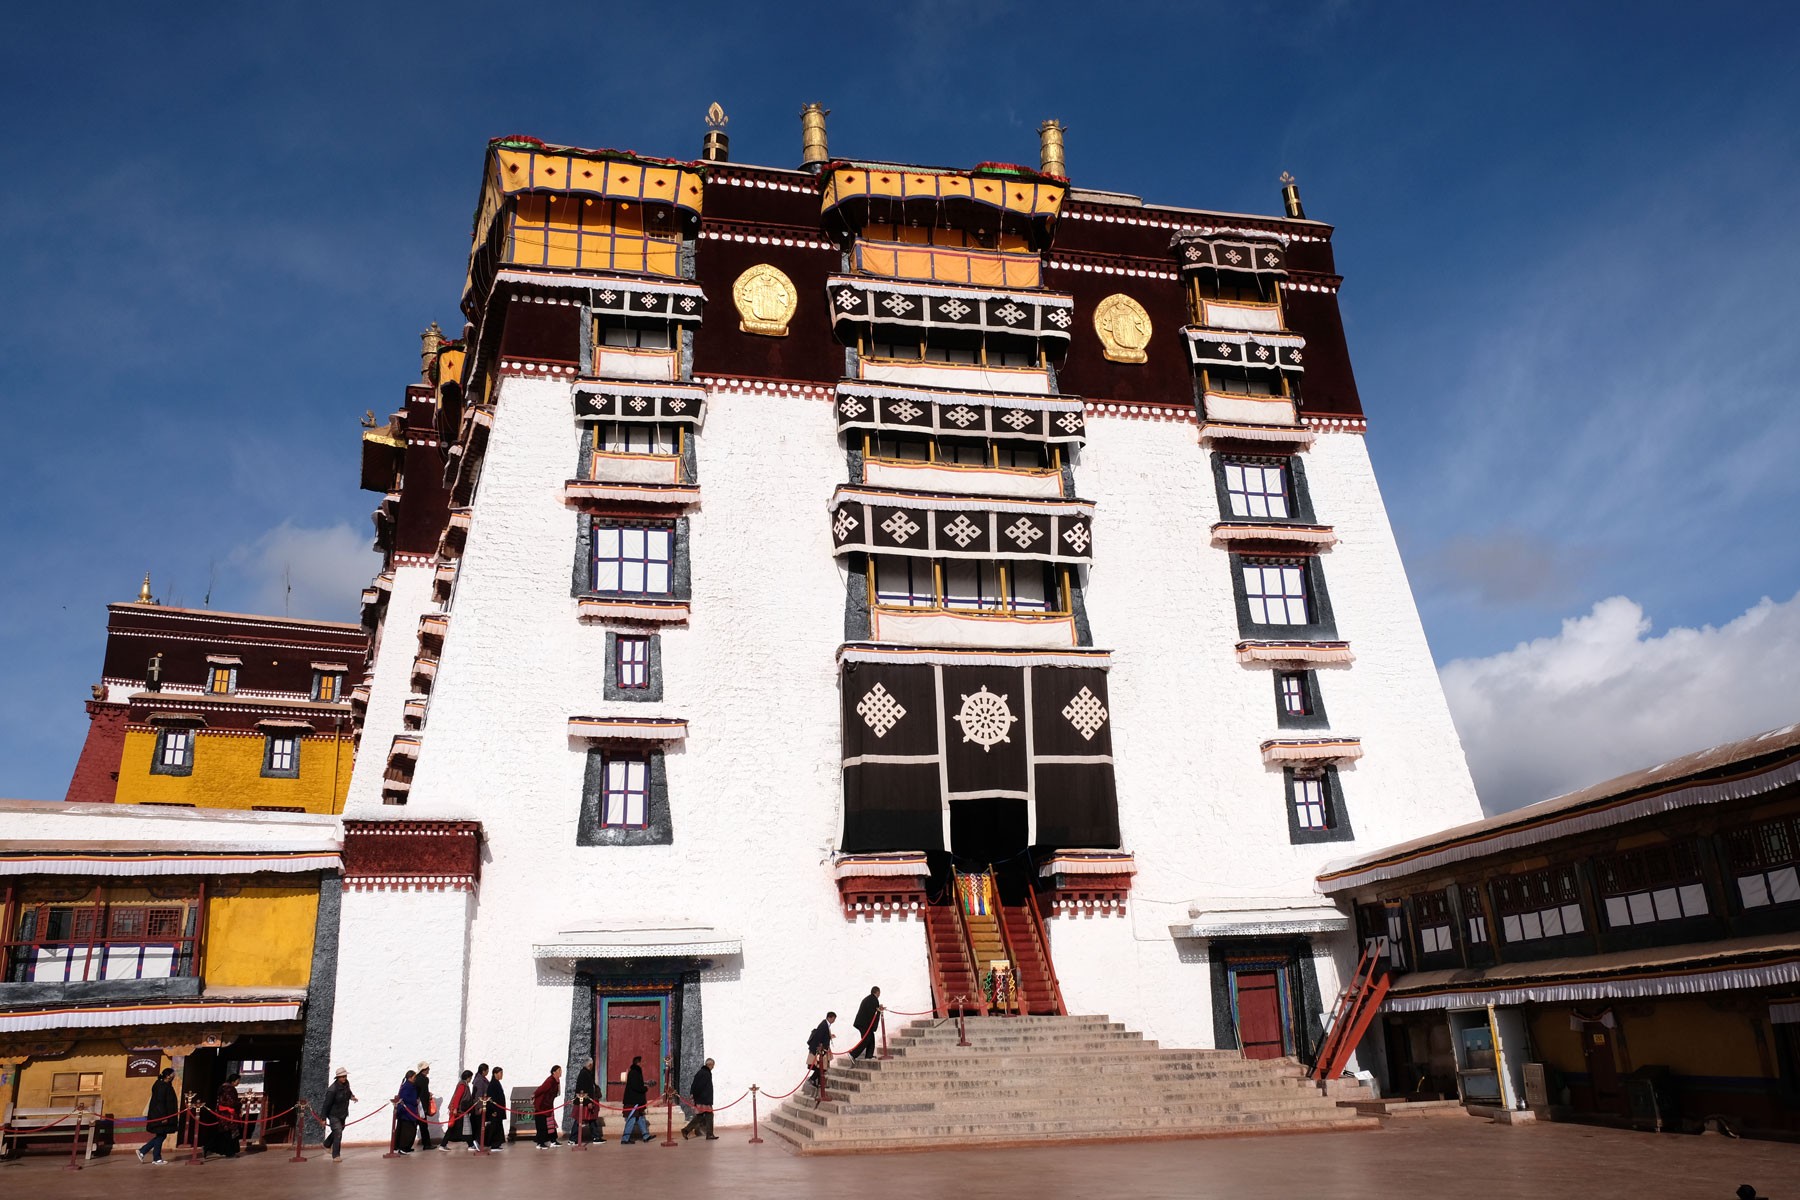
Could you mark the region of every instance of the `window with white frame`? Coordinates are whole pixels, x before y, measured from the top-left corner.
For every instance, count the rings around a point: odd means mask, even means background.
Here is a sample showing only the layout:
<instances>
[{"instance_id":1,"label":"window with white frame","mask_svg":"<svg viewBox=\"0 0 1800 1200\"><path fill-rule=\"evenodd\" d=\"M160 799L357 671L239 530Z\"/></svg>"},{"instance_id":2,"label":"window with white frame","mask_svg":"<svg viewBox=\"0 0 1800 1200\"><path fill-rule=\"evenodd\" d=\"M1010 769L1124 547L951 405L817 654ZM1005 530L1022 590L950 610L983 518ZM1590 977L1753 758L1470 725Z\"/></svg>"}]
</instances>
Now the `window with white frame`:
<instances>
[{"instance_id":1,"label":"window with white frame","mask_svg":"<svg viewBox=\"0 0 1800 1200\"><path fill-rule=\"evenodd\" d=\"M901 556L881 555L874 557L875 597L878 604L889 607L933 608L937 605L934 560Z\"/></svg>"},{"instance_id":2,"label":"window with white frame","mask_svg":"<svg viewBox=\"0 0 1800 1200\"><path fill-rule=\"evenodd\" d=\"M164 772L183 772L191 769L193 762L194 736L192 729L180 728L164 728L159 735L153 761L153 770Z\"/></svg>"},{"instance_id":3,"label":"window with white frame","mask_svg":"<svg viewBox=\"0 0 1800 1200\"><path fill-rule=\"evenodd\" d=\"M1296 821L1299 828L1306 831L1323 831L1329 828L1329 801L1324 776L1306 777L1297 774L1293 781L1293 800Z\"/></svg>"},{"instance_id":4,"label":"window with white frame","mask_svg":"<svg viewBox=\"0 0 1800 1200\"><path fill-rule=\"evenodd\" d=\"M1561 937L1584 932L1584 924L1575 869L1571 864L1505 876L1495 880L1492 887L1495 906L1506 942L1519 942Z\"/></svg>"},{"instance_id":5,"label":"window with white frame","mask_svg":"<svg viewBox=\"0 0 1800 1200\"><path fill-rule=\"evenodd\" d=\"M297 764L299 737L292 733L271 733L266 736L264 774L289 776L297 774Z\"/></svg>"},{"instance_id":6,"label":"window with white frame","mask_svg":"<svg viewBox=\"0 0 1800 1200\"><path fill-rule=\"evenodd\" d=\"M1304 716L1310 714L1304 675L1297 672L1282 673L1278 679L1279 693L1283 712L1292 716Z\"/></svg>"},{"instance_id":7,"label":"window with white frame","mask_svg":"<svg viewBox=\"0 0 1800 1200\"><path fill-rule=\"evenodd\" d=\"M601 812L603 827L642 828L648 824L649 771L647 759L641 755L621 753L607 755L604 764L604 776Z\"/></svg>"},{"instance_id":8,"label":"window with white frame","mask_svg":"<svg viewBox=\"0 0 1800 1200\"><path fill-rule=\"evenodd\" d=\"M962 559L937 560L894 555L873 555L874 599L878 606L909 608L943 608L964 611L997 611L1031 613L1061 613L1061 590L1055 581L1053 564L1024 560Z\"/></svg>"},{"instance_id":9,"label":"window with white frame","mask_svg":"<svg viewBox=\"0 0 1800 1200\"><path fill-rule=\"evenodd\" d=\"M1708 915L1709 910L1698 851L1693 843L1667 843L1596 858L1594 865L1595 882L1604 902L1608 924L1614 928Z\"/></svg>"},{"instance_id":10,"label":"window with white frame","mask_svg":"<svg viewBox=\"0 0 1800 1200\"><path fill-rule=\"evenodd\" d=\"M649 687L650 671L649 665L650 639L645 636L619 636L616 640L616 670L617 686L623 689L643 689Z\"/></svg>"},{"instance_id":11,"label":"window with white frame","mask_svg":"<svg viewBox=\"0 0 1800 1200\"><path fill-rule=\"evenodd\" d=\"M993 560L951 559L943 562L944 594L945 607L953 609L997 611L1005 607L1001 577L1001 564Z\"/></svg>"},{"instance_id":12,"label":"window with white frame","mask_svg":"<svg viewBox=\"0 0 1800 1200\"><path fill-rule=\"evenodd\" d=\"M1746 910L1800 902L1800 816L1784 816L1742 829L1730 831L1725 836L1728 862L1742 905Z\"/></svg>"},{"instance_id":13,"label":"window with white frame","mask_svg":"<svg viewBox=\"0 0 1800 1200\"><path fill-rule=\"evenodd\" d=\"M1290 515L1287 487L1287 469L1281 464L1227 461L1223 465L1231 515L1237 517L1287 519Z\"/></svg>"},{"instance_id":14,"label":"window with white frame","mask_svg":"<svg viewBox=\"0 0 1800 1200\"><path fill-rule=\"evenodd\" d=\"M1421 955L1437 954L1454 950L1453 925L1448 890L1440 890L1415 894L1410 899Z\"/></svg>"},{"instance_id":15,"label":"window with white frame","mask_svg":"<svg viewBox=\"0 0 1800 1200\"><path fill-rule=\"evenodd\" d=\"M1258 625L1285 626L1307 625L1310 621L1305 564L1296 560L1246 559L1241 569L1251 622Z\"/></svg>"},{"instance_id":16,"label":"window with white frame","mask_svg":"<svg viewBox=\"0 0 1800 1200\"><path fill-rule=\"evenodd\" d=\"M669 595L672 591L674 530L667 525L641 526L596 523L592 529L593 589L600 592L646 595Z\"/></svg>"},{"instance_id":17,"label":"window with white frame","mask_svg":"<svg viewBox=\"0 0 1800 1200\"><path fill-rule=\"evenodd\" d=\"M678 440L677 429L674 425L648 422L603 422L596 427L596 449L604 453L618 453L672 455L677 454Z\"/></svg>"}]
</instances>

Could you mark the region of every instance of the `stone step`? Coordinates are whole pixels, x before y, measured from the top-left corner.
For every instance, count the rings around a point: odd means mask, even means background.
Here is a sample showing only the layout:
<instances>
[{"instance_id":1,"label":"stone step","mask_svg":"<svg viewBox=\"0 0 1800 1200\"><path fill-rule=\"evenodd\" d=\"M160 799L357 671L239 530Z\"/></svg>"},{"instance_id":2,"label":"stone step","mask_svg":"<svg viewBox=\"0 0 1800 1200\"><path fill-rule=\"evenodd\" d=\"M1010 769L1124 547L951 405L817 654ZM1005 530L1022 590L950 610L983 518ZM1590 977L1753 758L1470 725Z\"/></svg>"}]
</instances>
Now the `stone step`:
<instances>
[{"instance_id":1,"label":"stone step","mask_svg":"<svg viewBox=\"0 0 1800 1200\"><path fill-rule=\"evenodd\" d=\"M1141 1033L1124 1030L1061 1030L1048 1028L1033 1030L1003 1031L973 1031L967 1039L973 1047L1006 1044L1070 1044L1087 1043L1097 1045L1107 1045L1118 1042L1147 1043ZM961 1043L954 1032L935 1031L930 1033L889 1035L889 1047L960 1047Z\"/></svg>"},{"instance_id":2,"label":"stone step","mask_svg":"<svg viewBox=\"0 0 1800 1200\"><path fill-rule=\"evenodd\" d=\"M1191 1069L1122 1070L1016 1071L1000 1075L976 1071L903 1073L891 1071L848 1071L835 1069L826 1075L827 1090L860 1093L925 1092L931 1094L960 1091L985 1093L1012 1088L1114 1089L1190 1087L1232 1087L1258 1082L1292 1088L1310 1088L1310 1082L1295 1074L1205 1068Z\"/></svg>"},{"instance_id":3,"label":"stone step","mask_svg":"<svg viewBox=\"0 0 1800 1200\"><path fill-rule=\"evenodd\" d=\"M1071 1080L1051 1085L1017 1080L1005 1084L956 1088L930 1087L863 1089L828 1086L826 1105L840 1104L861 1109L884 1104L999 1104L1043 1099L1066 1103L1084 1095L1091 1100L1140 1097L1148 1092L1160 1098L1185 1101L1208 1100L1224 1102L1256 1097L1298 1098L1313 1103L1335 1104L1297 1081L1250 1079L1238 1081L1170 1081L1157 1083L1135 1080Z\"/></svg>"},{"instance_id":4,"label":"stone step","mask_svg":"<svg viewBox=\"0 0 1800 1200\"><path fill-rule=\"evenodd\" d=\"M958 1147L1026 1141L1115 1140L1149 1137L1193 1137L1224 1133L1285 1132L1315 1132L1380 1128L1380 1122L1374 1118L1337 1116L1270 1119L1258 1114L1231 1114L1202 1118L1145 1118L1036 1120L1017 1122L974 1122L897 1125L878 1131L829 1129L812 1132L777 1115L770 1127L802 1150L892 1148L905 1145Z\"/></svg>"},{"instance_id":5,"label":"stone step","mask_svg":"<svg viewBox=\"0 0 1800 1200\"><path fill-rule=\"evenodd\" d=\"M1094 1071L1109 1073L1140 1073L1150 1071L1218 1071L1228 1073L1266 1073L1299 1079L1303 1072L1297 1065L1272 1067L1266 1072L1231 1067L1177 1052L1129 1051L1033 1055L1028 1053L1010 1052L988 1056L933 1059L899 1058L865 1066L860 1059L855 1067L835 1063L830 1070L850 1079L898 1078L928 1076L947 1079L964 1078L987 1078L1016 1073L1044 1076Z\"/></svg>"},{"instance_id":6,"label":"stone step","mask_svg":"<svg viewBox=\"0 0 1800 1200\"><path fill-rule=\"evenodd\" d=\"M1469 1115L1462 1101L1451 1099L1432 1101L1373 1100L1336 1101L1339 1107L1356 1111L1359 1115L1396 1118L1439 1116L1459 1117Z\"/></svg>"},{"instance_id":7,"label":"stone step","mask_svg":"<svg viewBox=\"0 0 1800 1200\"><path fill-rule=\"evenodd\" d=\"M814 1109L799 1105L788 1115L819 1127L850 1127L891 1124L896 1116L916 1120L953 1121L1022 1121L1065 1118L1075 1097L992 1102L885 1104L841 1106L829 1101ZM1235 1099L1209 1098L1186 1099L1160 1097L1154 1102L1113 1099L1103 1104L1089 1103L1090 1108L1105 1112L1109 1119L1168 1114L1287 1113L1326 1117L1364 1115L1343 1112L1332 1104L1297 1096Z\"/></svg>"}]
</instances>

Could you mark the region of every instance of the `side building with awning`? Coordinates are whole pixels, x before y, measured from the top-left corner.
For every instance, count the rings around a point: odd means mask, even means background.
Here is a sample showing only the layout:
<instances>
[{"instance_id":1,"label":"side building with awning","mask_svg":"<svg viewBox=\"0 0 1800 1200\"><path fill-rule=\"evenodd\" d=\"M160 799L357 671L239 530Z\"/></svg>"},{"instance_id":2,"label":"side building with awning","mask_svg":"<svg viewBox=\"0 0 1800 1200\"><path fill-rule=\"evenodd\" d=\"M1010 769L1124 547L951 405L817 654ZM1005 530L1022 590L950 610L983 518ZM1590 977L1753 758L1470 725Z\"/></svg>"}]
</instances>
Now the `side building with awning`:
<instances>
[{"instance_id":1,"label":"side building with awning","mask_svg":"<svg viewBox=\"0 0 1800 1200\"><path fill-rule=\"evenodd\" d=\"M1749 1130L1800 1132L1800 725L1792 725L1639 771L1542 803L1330 864L1319 876L1319 889L1352 911L1364 951L1384 959L1390 986L1360 1052L1394 1094L1432 1095L1580 1119L1680 1128L1723 1114Z\"/></svg>"}]
</instances>

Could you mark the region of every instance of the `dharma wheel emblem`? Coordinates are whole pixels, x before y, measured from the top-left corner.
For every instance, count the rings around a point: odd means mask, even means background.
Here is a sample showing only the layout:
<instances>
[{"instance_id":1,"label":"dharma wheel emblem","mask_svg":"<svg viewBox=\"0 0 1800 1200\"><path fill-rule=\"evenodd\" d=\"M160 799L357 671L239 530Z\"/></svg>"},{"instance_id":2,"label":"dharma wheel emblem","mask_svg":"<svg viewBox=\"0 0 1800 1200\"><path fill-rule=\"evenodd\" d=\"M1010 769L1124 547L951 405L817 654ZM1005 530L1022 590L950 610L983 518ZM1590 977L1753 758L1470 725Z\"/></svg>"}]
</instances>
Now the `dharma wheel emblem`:
<instances>
[{"instance_id":1,"label":"dharma wheel emblem","mask_svg":"<svg viewBox=\"0 0 1800 1200\"><path fill-rule=\"evenodd\" d=\"M976 693L961 695L962 706L954 718L962 728L964 742L975 742L987 753L995 743L1010 742L1010 726L1018 720L1011 711L1005 694L991 693L984 684Z\"/></svg>"},{"instance_id":2,"label":"dharma wheel emblem","mask_svg":"<svg viewBox=\"0 0 1800 1200\"><path fill-rule=\"evenodd\" d=\"M1147 347L1153 332L1150 318L1142 305L1127 295L1116 293L1101 300L1095 308L1094 317L1095 330L1102 343L1105 357L1113 361L1131 363L1147 362Z\"/></svg>"},{"instance_id":3,"label":"dharma wheel emblem","mask_svg":"<svg viewBox=\"0 0 1800 1200\"><path fill-rule=\"evenodd\" d=\"M776 267L766 263L753 266L740 275L733 286L733 299L740 316L740 328L743 332L781 337L788 335L788 325L797 308L797 292L789 277Z\"/></svg>"}]
</instances>

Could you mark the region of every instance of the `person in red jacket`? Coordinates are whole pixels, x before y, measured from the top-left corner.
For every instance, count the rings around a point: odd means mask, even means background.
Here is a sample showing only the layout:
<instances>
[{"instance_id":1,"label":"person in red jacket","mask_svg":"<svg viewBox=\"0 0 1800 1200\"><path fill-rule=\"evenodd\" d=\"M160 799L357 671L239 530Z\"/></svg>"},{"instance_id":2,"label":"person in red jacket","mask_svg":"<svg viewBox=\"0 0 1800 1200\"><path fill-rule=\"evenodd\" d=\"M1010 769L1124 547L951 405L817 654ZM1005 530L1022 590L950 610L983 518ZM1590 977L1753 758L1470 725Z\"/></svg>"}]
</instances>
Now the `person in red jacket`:
<instances>
[{"instance_id":1,"label":"person in red jacket","mask_svg":"<svg viewBox=\"0 0 1800 1200\"><path fill-rule=\"evenodd\" d=\"M536 1144L538 1149L552 1148L563 1144L556 1135L557 1126L554 1109L561 1090L560 1086L561 1066L557 1065L552 1067L545 1081L534 1091L532 1106L536 1128Z\"/></svg>"}]
</instances>

